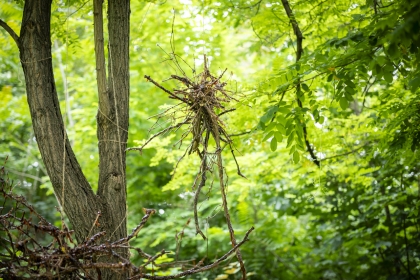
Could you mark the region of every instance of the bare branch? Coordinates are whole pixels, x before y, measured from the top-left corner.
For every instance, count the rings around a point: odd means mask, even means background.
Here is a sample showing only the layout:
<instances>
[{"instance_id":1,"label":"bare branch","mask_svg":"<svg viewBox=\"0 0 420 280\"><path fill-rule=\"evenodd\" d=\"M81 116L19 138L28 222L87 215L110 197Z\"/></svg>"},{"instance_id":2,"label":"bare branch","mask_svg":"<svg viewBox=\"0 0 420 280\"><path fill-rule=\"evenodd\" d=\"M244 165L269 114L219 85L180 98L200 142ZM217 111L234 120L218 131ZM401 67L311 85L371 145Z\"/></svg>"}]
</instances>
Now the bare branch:
<instances>
[{"instance_id":1,"label":"bare branch","mask_svg":"<svg viewBox=\"0 0 420 280\"><path fill-rule=\"evenodd\" d=\"M176 95L170 91L160 85L156 82L149 76L145 75L144 77L150 82L151 82L156 86L164 91L169 94L171 98L177 99L181 101L186 102L184 99L180 98Z\"/></svg>"},{"instance_id":2,"label":"bare branch","mask_svg":"<svg viewBox=\"0 0 420 280\"><path fill-rule=\"evenodd\" d=\"M129 278L131 280L140 279L142 278L154 280L167 280L179 278L185 276L194 274L212 269L218 266L221 262L225 260L236 251L241 246L246 242L249 240L248 237L250 233L254 230L254 227L251 227L246 233L242 241L238 243L230 250L224 255L211 264L198 268L194 268L174 275L162 276L156 276L145 274L140 274L133 277Z\"/></svg>"},{"instance_id":3,"label":"bare branch","mask_svg":"<svg viewBox=\"0 0 420 280\"><path fill-rule=\"evenodd\" d=\"M335 156L326 157L322 159L320 159L320 161L324 161L339 157L346 156L354 153L364 148L370 144L370 142L367 142L367 143L357 148L345 153L334 155Z\"/></svg>"},{"instance_id":4,"label":"bare branch","mask_svg":"<svg viewBox=\"0 0 420 280\"><path fill-rule=\"evenodd\" d=\"M18 47L19 49L20 47L19 37L14 31L7 23L0 19L0 26L4 28L6 31L13 39Z\"/></svg>"}]
</instances>

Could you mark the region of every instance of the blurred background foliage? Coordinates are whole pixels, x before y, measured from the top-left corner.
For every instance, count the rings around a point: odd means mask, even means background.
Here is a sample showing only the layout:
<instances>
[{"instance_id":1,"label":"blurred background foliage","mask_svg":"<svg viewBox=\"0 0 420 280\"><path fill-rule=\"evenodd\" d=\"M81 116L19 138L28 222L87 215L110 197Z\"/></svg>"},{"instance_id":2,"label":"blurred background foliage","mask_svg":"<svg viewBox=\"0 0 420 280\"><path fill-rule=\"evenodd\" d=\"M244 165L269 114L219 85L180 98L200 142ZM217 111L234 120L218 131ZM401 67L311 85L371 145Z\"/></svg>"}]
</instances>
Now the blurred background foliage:
<instances>
[{"instance_id":1,"label":"blurred background foliage","mask_svg":"<svg viewBox=\"0 0 420 280\"><path fill-rule=\"evenodd\" d=\"M225 78L239 102L228 106L237 110L224 116L228 132L233 136L238 161L246 180L236 174L236 166L228 150L224 156L228 182L228 199L235 231L239 240L252 225L256 228L249 241L241 248L250 279L420 279L419 201L420 177L419 148L420 138L419 53L420 41L420 5L418 1L402 0L339 0L289 1L303 36L303 57L295 64L296 38L282 2L219 0L142 1L133 0L131 10L131 42L130 51L131 83L129 147L138 146L156 131L148 131L157 120L150 117L162 112L171 102L164 93L145 81L144 74L160 82L177 73L166 54L173 51L185 60L184 71L191 76L202 71L204 52L209 57L211 72L218 73L228 67ZM193 216L193 191L191 187L199 168L200 160L194 155L187 156L173 172L185 146L174 146L180 135L167 135L153 141L142 153L127 152L128 216L129 229L141 220L143 207L156 209L157 213L133 244L150 253L163 249L173 250L160 261L214 259L230 249L229 234L222 214L220 193L209 185L200 197L199 212L201 226L209 238L208 242L196 236L193 222L186 224ZM92 1L67 0L54 2L52 21L52 42L57 88L69 137L82 169L93 187L97 186L98 162L96 128L97 103L93 35ZM8 158L7 169L18 193L24 194L47 219L60 223L59 215L53 209L57 204L34 138L17 47L6 32L0 28L0 159ZM0 17L19 34L23 3L19 1L1 1ZM190 278L195 279L239 279L239 264L232 258L219 268ZM307 127L309 142L320 162L320 167L314 164L304 145L303 124ZM180 268L159 269L155 267L155 272L165 275ZM172 88L177 85L167 80L165 87ZM170 43L173 28L173 50Z\"/></svg>"}]
</instances>

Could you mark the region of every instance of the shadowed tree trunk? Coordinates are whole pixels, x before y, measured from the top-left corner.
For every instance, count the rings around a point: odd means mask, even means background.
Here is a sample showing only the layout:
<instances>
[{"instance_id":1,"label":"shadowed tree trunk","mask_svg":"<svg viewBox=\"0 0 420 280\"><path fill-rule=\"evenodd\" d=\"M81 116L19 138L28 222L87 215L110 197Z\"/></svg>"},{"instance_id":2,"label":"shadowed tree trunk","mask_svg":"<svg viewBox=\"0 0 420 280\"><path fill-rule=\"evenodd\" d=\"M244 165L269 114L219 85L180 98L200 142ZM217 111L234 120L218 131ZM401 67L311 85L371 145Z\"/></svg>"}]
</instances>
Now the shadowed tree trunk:
<instances>
[{"instance_id":1,"label":"shadowed tree trunk","mask_svg":"<svg viewBox=\"0 0 420 280\"><path fill-rule=\"evenodd\" d=\"M97 117L98 123L97 132L100 158L98 191L96 195L85 177L80 167L67 137L55 85L52 63L50 26L51 10L51 0L31 0L25 1L20 37L16 40L18 45L25 78L27 95L36 140L59 203L68 217L75 231L76 239L80 242L99 231L106 231L105 240L116 240L127 236L126 221L126 196L125 151L128 134L129 66L129 19L130 9L129 0L109 0L108 11L109 49L108 78L106 83L105 64L104 59L101 67L97 67L98 72L99 108ZM95 1L95 17L96 59L103 57L103 33L98 39L96 27L97 19L102 23L102 1ZM123 275L104 270L101 274L101 279L116 279ZM97 225L93 226L99 211L101 214ZM128 250L121 254L128 258ZM102 53L98 48L102 43Z\"/></svg>"}]
</instances>

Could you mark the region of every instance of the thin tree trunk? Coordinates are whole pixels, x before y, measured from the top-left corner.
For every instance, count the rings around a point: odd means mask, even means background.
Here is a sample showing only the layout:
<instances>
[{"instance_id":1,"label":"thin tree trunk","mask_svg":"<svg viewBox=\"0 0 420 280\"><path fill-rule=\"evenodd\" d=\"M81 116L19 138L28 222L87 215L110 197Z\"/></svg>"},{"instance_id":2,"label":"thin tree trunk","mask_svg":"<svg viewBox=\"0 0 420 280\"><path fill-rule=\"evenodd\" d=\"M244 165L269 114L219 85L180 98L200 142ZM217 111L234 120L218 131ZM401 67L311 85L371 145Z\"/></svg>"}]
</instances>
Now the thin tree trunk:
<instances>
[{"instance_id":1,"label":"thin tree trunk","mask_svg":"<svg viewBox=\"0 0 420 280\"><path fill-rule=\"evenodd\" d=\"M99 153L99 170L98 195L104 198L110 208L112 219L109 224L115 225L110 233L113 239L119 239L125 237L127 233L126 224L126 189L125 152L128 135L129 85L129 21L130 9L129 0L110 0L108 3L108 28L109 34L108 57L108 84L104 85L105 72L104 65L102 62L100 44L103 44L103 37L101 37L100 31L96 32L97 59L101 59L98 71L98 88L99 104L100 104L97 116L97 130ZM99 13L101 8L98 4L95 16L99 20ZM95 25L95 29L100 27Z\"/></svg>"},{"instance_id":2,"label":"thin tree trunk","mask_svg":"<svg viewBox=\"0 0 420 280\"><path fill-rule=\"evenodd\" d=\"M52 63L50 26L52 0L33 0L25 1L20 38L17 39L26 83L27 96L35 135L41 155L59 202L70 221L78 242L83 242L88 237L100 231L106 231L105 240L116 240L127 236L126 221L126 197L125 152L127 138L128 122L129 77L128 65L129 55L128 51L129 37L129 1L109 0L109 75L108 84L105 89L99 91L98 133L100 161L100 169L98 191L96 196L93 191L80 167L67 137L55 85ZM107 270L103 270L98 278L105 279L123 279L126 275ZM98 225L93 226L99 210L101 214ZM130 253L126 250L119 253L128 258Z\"/></svg>"},{"instance_id":3,"label":"thin tree trunk","mask_svg":"<svg viewBox=\"0 0 420 280\"><path fill-rule=\"evenodd\" d=\"M40 0L36 1L25 1L21 31L19 40L20 56L25 78L28 104L30 109L34 132L39 149L58 200L71 222L78 241L82 241L88 234L97 212L100 208L100 199L96 198L79 165L66 135L56 90L52 64L50 27L51 5L51 0Z\"/></svg>"}]
</instances>

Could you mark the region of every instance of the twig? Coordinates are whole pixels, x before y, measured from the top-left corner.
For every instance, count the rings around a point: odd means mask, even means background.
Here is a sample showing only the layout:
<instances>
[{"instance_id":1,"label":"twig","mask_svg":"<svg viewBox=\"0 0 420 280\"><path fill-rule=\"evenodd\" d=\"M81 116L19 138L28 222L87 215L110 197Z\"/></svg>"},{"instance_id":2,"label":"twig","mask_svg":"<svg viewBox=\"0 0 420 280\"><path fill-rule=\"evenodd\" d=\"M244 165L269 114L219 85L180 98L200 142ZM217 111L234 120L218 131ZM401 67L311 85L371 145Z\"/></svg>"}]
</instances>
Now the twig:
<instances>
[{"instance_id":1,"label":"twig","mask_svg":"<svg viewBox=\"0 0 420 280\"><path fill-rule=\"evenodd\" d=\"M196 192L194 196L194 218L196 230L196 234L200 234L205 241L206 237L199 227L198 214L197 208L199 196L203 187L205 186L207 178L206 173L208 168L207 165L207 151L205 150L203 152L203 156L200 170L201 174L201 179L200 183L197 188ZM205 138L204 143L206 143L204 149L207 149L208 142L209 138L209 132L207 132Z\"/></svg>"},{"instance_id":2,"label":"twig","mask_svg":"<svg viewBox=\"0 0 420 280\"><path fill-rule=\"evenodd\" d=\"M123 242L127 242L131 240L134 236L137 236L140 231L146 223L150 217L152 215L156 213L157 212L153 209L149 209L143 208L143 210L145 213L140 223L137 227L133 229L132 233L125 238L119 240L115 242L112 243L115 244L119 244Z\"/></svg>"},{"instance_id":3,"label":"twig","mask_svg":"<svg viewBox=\"0 0 420 280\"><path fill-rule=\"evenodd\" d=\"M140 265L140 270L144 268L151 263L152 263L157 259L167 253L167 250L166 252L163 248L163 250L151 258L145 263L141 266Z\"/></svg>"},{"instance_id":4,"label":"twig","mask_svg":"<svg viewBox=\"0 0 420 280\"><path fill-rule=\"evenodd\" d=\"M221 262L225 260L231 255L241 246L247 241L249 240L248 237L250 233L254 230L254 227L251 227L246 233L242 241L236 244L234 247L221 257L215 261L211 264L198 268L187 270L183 272L174 275L162 276L156 276L145 274L141 274L128 278L131 280L140 279L142 278L154 280L167 280L179 278L185 276L194 274L212 269L218 266Z\"/></svg>"},{"instance_id":5,"label":"twig","mask_svg":"<svg viewBox=\"0 0 420 280\"><path fill-rule=\"evenodd\" d=\"M164 91L169 94L172 98L177 99L183 102L187 102L185 100L180 98L176 95L170 91L163 87L153 80L150 76L146 75L144 77L150 82L151 82L156 86Z\"/></svg>"},{"instance_id":6,"label":"twig","mask_svg":"<svg viewBox=\"0 0 420 280\"><path fill-rule=\"evenodd\" d=\"M6 31L13 39L18 47L19 49L20 47L19 37L14 31L7 23L0 19L0 26L4 28Z\"/></svg>"},{"instance_id":7,"label":"twig","mask_svg":"<svg viewBox=\"0 0 420 280\"><path fill-rule=\"evenodd\" d=\"M127 148L126 151L135 150L137 150L141 152L145 146L149 143L155 138L167 132L172 130L173 129L180 127L185 124L188 124L189 122L189 120L187 120L185 121L169 127L157 133L150 138L140 147L135 147Z\"/></svg>"},{"instance_id":8,"label":"twig","mask_svg":"<svg viewBox=\"0 0 420 280\"><path fill-rule=\"evenodd\" d=\"M223 175L223 165L222 161L220 141L219 132L217 128L211 131L215 140L217 149L216 151L218 171L219 172L219 176L220 192L221 190L223 204L222 204L224 211L226 221L229 230L232 246L237 246L236 240L234 235L234 231L231 223L229 211L227 203L227 199ZM239 249L235 252L237 257L240 264L243 279L246 279L246 270L242 258L241 254Z\"/></svg>"},{"instance_id":9,"label":"twig","mask_svg":"<svg viewBox=\"0 0 420 280\"><path fill-rule=\"evenodd\" d=\"M370 144L370 142L368 142L363 145L357 148L345 153L339 154L333 156L327 157L320 159L320 161L322 161L329 160L334 158L348 155L356 152L360 150L361 149L362 149Z\"/></svg>"}]
</instances>

